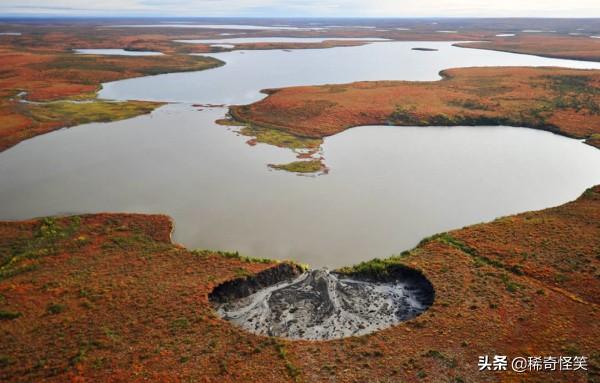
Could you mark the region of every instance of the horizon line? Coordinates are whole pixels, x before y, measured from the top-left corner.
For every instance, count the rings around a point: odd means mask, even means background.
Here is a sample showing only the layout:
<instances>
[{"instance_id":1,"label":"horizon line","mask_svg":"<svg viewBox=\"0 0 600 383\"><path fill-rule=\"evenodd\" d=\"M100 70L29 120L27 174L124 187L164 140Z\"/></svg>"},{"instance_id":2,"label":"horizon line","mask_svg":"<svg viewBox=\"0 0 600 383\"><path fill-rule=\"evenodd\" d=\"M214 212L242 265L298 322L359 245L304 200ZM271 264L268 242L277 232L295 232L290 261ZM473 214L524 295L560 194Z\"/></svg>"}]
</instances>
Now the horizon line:
<instances>
[{"instance_id":1,"label":"horizon line","mask_svg":"<svg viewBox=\"0 0 600 383\"><path fill-rule=\"evenodd\" d=\"M90 19L112 19L135 18L160 19L225 19L229 18L234 19L259 19L263 18L282 19L549 19L566 20L573 19L600 20L600 16L591 16L587 17L581 16L560 17L554 16L437 16L433 15L425 16L278 16L272 15L254 16L219 16L215 15L209 16L180 16L138 15L134 14L121 16L103 15L84 15L66 14L62 15L32 14L9 14L0 16L0 20L18 18L54 19L63 18Z\"/></svg>"}]
</instances>

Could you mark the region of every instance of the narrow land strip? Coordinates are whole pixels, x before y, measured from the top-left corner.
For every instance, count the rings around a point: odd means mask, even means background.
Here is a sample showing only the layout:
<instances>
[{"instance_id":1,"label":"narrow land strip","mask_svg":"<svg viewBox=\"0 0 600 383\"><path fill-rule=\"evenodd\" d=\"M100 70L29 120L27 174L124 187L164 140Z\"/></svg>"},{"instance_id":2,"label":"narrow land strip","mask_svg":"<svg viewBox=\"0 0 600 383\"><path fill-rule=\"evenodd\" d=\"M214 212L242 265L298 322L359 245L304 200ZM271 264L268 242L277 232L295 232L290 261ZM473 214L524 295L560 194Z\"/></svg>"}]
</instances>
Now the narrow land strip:
<instances>
[{"instance_id":1,"label":"narrow land strip","mask_svg":"<svg viewBox=\"0 0 600 383\"><path fill-rule=\"evenodd\" d=\"M546 130L572 137L586 140L589 144L597 146L600 135L600 71L552 68L505 67L487 67L483 68L463 68L442 71L443 80L432 82L389 81L371 82L359 82L341 85L307 86L268 90L268 97L253 104L230 107L230 113L234 120L253 125L275 129L302 137L319 138L335 134L354 126L367 125L438 126L458 126L501 125L518 126Z\"/></svg>"}]
</instances>

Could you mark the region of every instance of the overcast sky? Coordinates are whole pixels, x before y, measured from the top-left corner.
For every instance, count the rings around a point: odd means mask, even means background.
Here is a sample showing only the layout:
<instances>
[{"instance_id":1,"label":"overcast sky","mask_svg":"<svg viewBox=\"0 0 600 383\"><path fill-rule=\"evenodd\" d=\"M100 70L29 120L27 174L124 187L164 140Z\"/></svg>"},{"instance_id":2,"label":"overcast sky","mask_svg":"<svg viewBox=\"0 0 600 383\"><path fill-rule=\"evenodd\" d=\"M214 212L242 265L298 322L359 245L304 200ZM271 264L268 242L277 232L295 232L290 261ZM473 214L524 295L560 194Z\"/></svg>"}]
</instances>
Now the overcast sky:
<instances>
[{"instance_id":1,"label":"overcast sky","mask_svg":"<svg viewBox=\"0 0 600 383\"><path fill-rule=\"evenodd\" d=\"M300 17L308 16L321 17L373 17L482 16L519 17L523 16L544 17L600 17L600 0L416 0L0 0L0 16L18 15L123 16L133 15L140 16L233 16Z\"/></svg>"}]
</instances>

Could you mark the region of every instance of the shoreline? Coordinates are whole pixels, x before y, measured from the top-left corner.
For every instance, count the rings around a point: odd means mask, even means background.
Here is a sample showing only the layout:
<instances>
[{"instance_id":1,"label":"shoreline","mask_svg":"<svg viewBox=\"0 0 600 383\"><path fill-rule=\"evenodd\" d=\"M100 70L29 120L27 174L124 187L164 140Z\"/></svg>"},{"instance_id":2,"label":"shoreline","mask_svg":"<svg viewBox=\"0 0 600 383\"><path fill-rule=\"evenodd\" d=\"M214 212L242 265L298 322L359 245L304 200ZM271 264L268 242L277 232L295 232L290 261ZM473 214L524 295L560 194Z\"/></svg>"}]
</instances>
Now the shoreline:
<instances>
[{"instance_id":1,"label":"shoreline","mask_svg":"<svg viewBox=\"0 0 600 383\"><path fill-rule=\"evenodd\" d=\"M156 218L167 221L166 225L162 224L158 227L163 231L168 231L168 235L163 235L169 239L163 240L173 246L190 252L209 253L214 252L228 258L242 259L246 262L276 265L290 265L304 271L327 270L342 276L359 278L367 280L387 279L387 269L401 264L396 262L416 251L423 245L439 239L448 234L470 228L488 225L504 219L557 209L574 203L593 193L600 193L600 185L592 185L577 198L558 205L535 210L520 212L506 216L501 216L491 220L467 225L461 228L451 229L446 232L436 233L426 237L419 241L418 245L410 249L404 250L398 255L382 258L377 257L370 260L365 260L353 265L344 266L330 270L327 266L312 269L310 265L302 264L290 259L260 258L241 254L237 251L233 252L210 249L192 249L174 240L175 222L174 218L167 214L155 213L145 213L122 211L109 211L90 213L69 213L10 220L0 220L0 225L19 225L43 221L47 219L54 220L65 220L87 218L91 219L117 217L141 217Z\"/></svg>"},{"instance_id":2,"label":"shoreline","mask_svg":"<svg viewBox=\"0 0 600 383\"><path fill-rule=\"evenodd\" d=\"M600 148L596 143L600 128L600 118L596 110L599 104L595 97L596 85L589 85L590 92L586 93L576 85L571 85L572 80L590 84L600 77L600 70L584 70L542 67L472 67L447 69L440 72L441 80L424 82L408 81L374 81L332 85L302 86L263 90L268 96L250 105L233 105L229 107L229 116L235 122L277 130L300 137L323 138L353 127L368 125L419 126L511 126L542 130L572 138L585 140L588 144ZM591 109L580 113L563 102L581 102L574 99L581 94L590 94L588 101ZM475 91L470 88L484 80L492 93L483 98L478 98L477 92L488 92L486 88ZM312 103L323 103L323 109L303 114L298 111ZM509 101L502 96L506 92L512 92L513 98ZM588 123L583 129L578 122L585 117ZM294 115L285 115L290 108L294 109ZM545 91L539 91L540 85Z\"/></svg>"},{"instance_id":3,"label":"shoreline","mask_svg":"<svg viewBox=\"0 0 600 383\"><path fill-rule=\"evenodd\" d=\"M471 380L479 375L467 366L490 347L508 354L518 354L524 347L558 353L568 347L577 350L575 355L588 355L593 366L597 361L595 340L600 332L597 316L599 283L595 250L600 228L595 224L600 217L600 185L587 190L578 199L557 207L502 218L425 238L416 248L393 257L353 266L351 271L376 276L397 264L422 272L435 288L435 300L430 308L415 318L367 335L320 341L317 354L314 342L253 335L218 317L208 298L218 285L241 278L245 279L283 263L243 258L238 254L188 250L170 242L171 223L167 216L128 214L97 214L15 222L0 222L1 250L12 249L19 258L0 270L2 329L9 335L0 346L0 375L4 380L85 378L101 381L118 376L126 381L134 378L129 357L135 357L137 370L166 379L175 377L248 379L255 382L275 371L283 377L326 379L331 371L313 363L314 358L336 358L336 376L341 379L395 376L406 381L422 370L437 381L451 374ZM379 368L353 369L358 352L364 363L375 364ZM60 330L66 337L57 347L56 333ZM559 376L559 381L574 381L577 375ZM382 358L393 358L398 364L382 363ZM53 355L36 366L48 350ZM212 358L217 355L223 362L220 367ZM485 322L475 333L472 326ZM338 353L342 349L353 349L352 353ZM159 343L161 352L152 351Z\"/></svg>"}]
</instances>

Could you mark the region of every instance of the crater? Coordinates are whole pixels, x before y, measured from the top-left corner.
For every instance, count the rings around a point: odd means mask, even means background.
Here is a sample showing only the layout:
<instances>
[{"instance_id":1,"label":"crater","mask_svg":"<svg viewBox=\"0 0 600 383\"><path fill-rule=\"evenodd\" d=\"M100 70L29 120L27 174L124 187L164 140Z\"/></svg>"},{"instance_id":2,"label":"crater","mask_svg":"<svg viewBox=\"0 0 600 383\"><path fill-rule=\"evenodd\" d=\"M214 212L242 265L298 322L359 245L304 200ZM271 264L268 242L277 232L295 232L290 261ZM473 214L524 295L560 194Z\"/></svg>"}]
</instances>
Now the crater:
<instances>
[{"instance_id":1,"label":"crater","mask_svg":"<svg viewBox=\"0 0 600 383\"><path fill-rule=\"evenodd\" d=\"M384 329L418 316L430 307L434 300L434 288L421 272L399 264L389 266L385 274L372 275L333 272L326 269L304 271L299 266L284 263L254 275L229 281L216 287L209 297L218 314L235 325L255 334L293 339L325 340L364 335Z\"/></svg>"}]
</instances>

